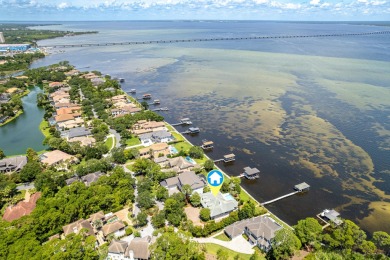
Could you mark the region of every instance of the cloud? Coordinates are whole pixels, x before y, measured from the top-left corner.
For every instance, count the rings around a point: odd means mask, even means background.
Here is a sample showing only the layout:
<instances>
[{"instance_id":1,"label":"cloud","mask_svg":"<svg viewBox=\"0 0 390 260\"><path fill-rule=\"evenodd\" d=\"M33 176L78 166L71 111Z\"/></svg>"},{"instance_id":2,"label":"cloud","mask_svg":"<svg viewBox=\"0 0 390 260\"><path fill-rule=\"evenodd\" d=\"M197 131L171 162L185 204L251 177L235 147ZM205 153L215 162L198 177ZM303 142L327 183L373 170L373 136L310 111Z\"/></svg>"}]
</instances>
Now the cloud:
<instances>
[{"instance_id":1,"label":"cloud","mask_svg":"<svg viewBox=\"0 0 390 260\"><path fill-rule=\"evenodd\" d=\"M68 4L65 2L61 2L63 3L58 4L58 6L56 6L60 9L63 9L68 7Z\"/></svg>"}]
</instances>

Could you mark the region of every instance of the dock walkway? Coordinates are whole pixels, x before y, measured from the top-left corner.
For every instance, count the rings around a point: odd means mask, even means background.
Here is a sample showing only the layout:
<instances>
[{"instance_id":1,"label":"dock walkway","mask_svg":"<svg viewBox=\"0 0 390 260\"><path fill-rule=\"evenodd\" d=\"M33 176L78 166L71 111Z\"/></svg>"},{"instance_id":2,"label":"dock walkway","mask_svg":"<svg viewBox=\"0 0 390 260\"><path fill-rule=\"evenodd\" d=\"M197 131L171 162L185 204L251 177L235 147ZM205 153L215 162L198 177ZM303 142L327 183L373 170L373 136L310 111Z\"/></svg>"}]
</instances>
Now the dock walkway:
<instances>
[{"instance_id":1,"label":"dock walkway","mask_svg":"<svg viewBox=\"0 0 390 260\"><path fill-rule=\"evenodd\" d=\"M297 191L290 193L279 197L272 200L261 203L262 206L265 205L272 203L285 198L292 196L300 192L301 191Z\"/></svg>"}]
</instances>

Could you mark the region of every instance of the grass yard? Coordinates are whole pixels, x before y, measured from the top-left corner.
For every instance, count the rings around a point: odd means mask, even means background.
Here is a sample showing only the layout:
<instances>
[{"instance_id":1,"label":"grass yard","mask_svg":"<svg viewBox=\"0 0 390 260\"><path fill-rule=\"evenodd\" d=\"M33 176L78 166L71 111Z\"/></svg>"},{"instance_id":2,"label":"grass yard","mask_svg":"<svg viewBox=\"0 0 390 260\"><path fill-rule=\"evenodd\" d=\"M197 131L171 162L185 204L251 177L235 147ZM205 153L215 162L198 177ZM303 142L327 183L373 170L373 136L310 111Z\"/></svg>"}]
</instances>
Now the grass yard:
<instances>
[{"instance_id":1,"label":"grass yard","mask_svg":"<svg viewBox=\"0 0 390 260\"><path fill-rule=\"evenodd\" d=\"M49 129L50 131L50 128L49 123L45 120L43 119L40 124L39 127L40 130L45 137L50 137L51 135Z\"/></svg>"},{"instance_id":2,"label":"grass yard","mask_svg":"<svg viewBox=\"0 0 390 260\"><path fill-rule=\"evenodd\" d=\"M253 199L246 193L248 192L245 192L242 188L240 193L239 197L240 195L240 200L246 201L251 200ZM253 202L255 202L254 200Z\"/></svg>"},{"instance_id":3,"label":"grass yard","mask_svg":"<svg viewBox=\"0 0 390 260\"><path fill-rule=\"evenodd\" d=\"M132 146L141 144L141 142L138 137L133 137L130 139L126 140L126 145L128 146Z\"/></svg>"},{"instance_id":4,"label":"grass yard","mask_svg":"<svg viewBox=\"0 0 390 260\"><path fill-rule=\"evenodd\" d=\"M176 131L175 128L168 124L166 124L167 129L172 132L175 132Z\"/></svg>"},{"instance_id":5,"label":"grass yard","mask_svg":"<svg viewBox=\"0 0 390 260\"><path fill-rule=\"evenodd\" d=\"M113 145L115 141L115 137L109 137L105 142L105 143L109 150L110 148L110 151L113 147Z\"/></svg>"},{"instance_id":6,"label":"grass yard","mask_svg":"<svg viewBox=\"0 0 390 260\"><path fill-rule=\"evenodd\" d=\"M173 144L173 145L180 153L180 150L187 151L192 147L192 145L185 141L181 142Z\"/></svg>"},{"instance_id":7,"label":"grass yard","mask_svg":"<svg viewBox=\"0 0 390 260\"><path fill-rule=\"evenodd\" d=\"M223 233L219 235L213 238L223 241L230 241L230 238L225 235L227 234Z\"/></svg>"},{"instance_id":8,"label":"grass yard","mask_svg":"<svg viewBox=\"0 0 390 260\"><path fill-rule=\"evenodd\" d=\"M175 132L171 132L171 133L177 142L178 141L184 141L184 139L179 133Z\"/></svg>"},{"instance_id":9,"label":"grass yard","mask_svg":"<svg viewBox=\"0 0 390 260\"><path fill-rule=\"evenodd\" d=\"M234 258L237 254L238 255L240 260L249 260L251 256L250 254L246 254L238 253L222 246L210 243L207 243L203 245L205 245L207 253L217 256L217 253L219 249L221 249L229 254L229 260Z\"/></svg>"},{"instance_id":10,"label":"grass yard","mask_svg":"<svg viewBox=\"0 0 390 260\"><path fill-rule=\"evenodd\" d=\"M6 121L0 124L0 126L2 126L12 121L22 114L23 114L23 110L19 110L15 115L15 116L12 117L7 119Z\"/></svg>"}]
</instances>

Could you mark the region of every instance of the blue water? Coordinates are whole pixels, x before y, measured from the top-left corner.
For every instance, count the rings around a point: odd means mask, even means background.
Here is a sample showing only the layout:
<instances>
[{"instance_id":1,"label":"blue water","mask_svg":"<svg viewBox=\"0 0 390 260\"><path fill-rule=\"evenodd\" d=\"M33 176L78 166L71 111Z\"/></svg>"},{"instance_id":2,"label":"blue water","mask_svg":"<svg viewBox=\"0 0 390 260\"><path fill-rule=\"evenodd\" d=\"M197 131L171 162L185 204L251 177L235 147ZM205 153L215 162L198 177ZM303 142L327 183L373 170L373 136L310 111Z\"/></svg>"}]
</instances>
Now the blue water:
<instances>
[{"instance_id":1,"label":"blue water","mask_svg":"<svg viewBox=\"0 0 390 260\"><path fill-rule=\"evenodd\" d=\"M380 149L386 138L373 131L373 125L380 124L385 130L390 131L390 106L388 102L379 109L373 106L372 110L361 110L342 101L313 81L315 75L322 72L324 66L335 67L346 58L351 66L380 61L384 71L390 67L390 35L371 35L369 36L280 39L241 41L230 41L179 43L162 45L122 46L75 48L61 50L53 49L53 54L34 63L33 68L66 60L81 70L96 70L127 80L122 85L125 90L137 89L137 95L151 93L162 101L162 106L168 106L170 111L163 114L167 122L177 122L180 118L189 117L196 127L201 128L201 134L189 138L191 142L200 145L205 138L214 141L214 150L207 153L212 159L220 159L225 154L233 152L236 156L236 162L228 166L220 165L230 175L238 175L245 166L256 167L262 172L260 178L255 181L242 180L242 184L258 201L266 201L290 192L295 184L305 181L313 187L307 194L288 198L268 206L271 210L288 223L295 224L297 220L308 216L312 217L326 208L336 208L342 216L358 222L370 214L369 202L385 200L369 189L362 191L354 188L353 183L362 181L354 179L353 172L348 175L345 166L341 164L336 167L341 176L325 176L318 178L309 170L290 164L294 151L303 148L294 146L294 142L264 144L255 129L260 120L255 121L244 116L257 113L244 111L246 107L262 101L259 97L247 97L246 103L235 96L246 91L245 73L233 65L246 60L243 54L253 53L253 57L265 53L270 60L259 60L259 66L252 59L248 65L269 67L271 71L283 71L295 78L301 89L275 98L274 102L281 102L290 122L294 122L296 116L303 114L290 98L295 95L303 100L301 106L310 105L319 117L330 123L348 139L369 154L375 166L375 187L390 195L390 150ZM98 34L39 41L39 45L117 42L205 38L352 33L386 31L390 30L384 23L316 23L236 21L117 21L113 22L67 22L62 25L46 27L51 29L80 30L98 30ZM350 75L350 82L371 84L388 90L390 85L389 72L378 76L373 69L368 68L364 73ZM236 73L244 73L243 79L237 83L236 94L224 93L222 84L214 83L219 76L222 83ZM191 78L190 69L202 70L210 67L215 68L226 67L227 75L217 74L210 76L206 70L202 83L195 83L199 78ZM323 64L317 62L309 65L291 64L289 53L298 57L323 60ZM385 219L376 219L380 229L390 231L390 223ZM286 59L276 66L272 62L272 54L286 55ZM338 75L329 75L328 81L348 76L341 67ZM210 92L199 96L191 93L205 85ZM235 55L234 60L211 54L220 49L229 56ZM372 223L358 223L367 230L374 231ZM237 104L242 104L234 111L225 112L224 108ZM176 80L188 77L187 84L178 84ZM282 129L288 134L288 124L282 124ZM364 201L349 204L355 197ZM340 184L349 182L350 189L346 189ZM258 84L262 84L265 79L259 77ZM290 65L293 69L285 71ZM202 53L199 57L193 53ZM343 59L326 59L332 57Z\"/></svg>"}]
</instances>

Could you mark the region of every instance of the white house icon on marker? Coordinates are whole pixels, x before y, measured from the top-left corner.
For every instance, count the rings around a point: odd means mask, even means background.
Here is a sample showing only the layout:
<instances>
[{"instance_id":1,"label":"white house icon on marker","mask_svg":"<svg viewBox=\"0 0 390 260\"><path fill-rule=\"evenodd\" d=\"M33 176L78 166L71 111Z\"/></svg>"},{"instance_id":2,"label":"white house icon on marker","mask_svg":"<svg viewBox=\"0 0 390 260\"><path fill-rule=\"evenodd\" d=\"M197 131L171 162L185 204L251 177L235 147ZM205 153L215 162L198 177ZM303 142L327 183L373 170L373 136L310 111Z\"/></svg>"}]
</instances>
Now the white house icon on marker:
<instances>
[{"instance_id":1,"label":"white house icon on marker","mask_svg":"<svg viewBox=\"0 0 390 260\"><path fill-rule=\"evenodd\" d=\"M219 185L221 182L222 176L221 176L216 172L215 172L210 176L209 177L209 181L211 185Z\"/></svg>"}]
</instances>

